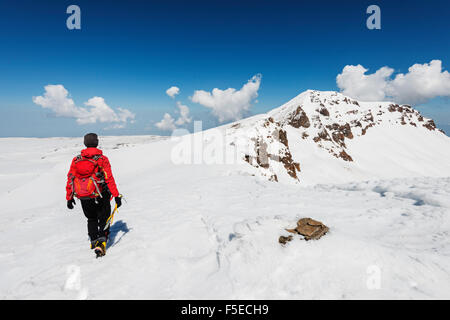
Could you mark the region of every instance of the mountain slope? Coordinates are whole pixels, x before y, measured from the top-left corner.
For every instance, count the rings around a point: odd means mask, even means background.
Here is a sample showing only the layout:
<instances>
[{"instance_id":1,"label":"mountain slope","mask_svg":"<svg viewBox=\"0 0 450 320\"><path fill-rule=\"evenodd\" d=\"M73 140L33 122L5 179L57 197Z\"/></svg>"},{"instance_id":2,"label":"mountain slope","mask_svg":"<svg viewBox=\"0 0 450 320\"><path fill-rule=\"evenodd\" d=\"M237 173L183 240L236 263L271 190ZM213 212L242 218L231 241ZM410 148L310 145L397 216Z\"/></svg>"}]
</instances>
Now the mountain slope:
<instances>
[{"instance_id":1,"label":"mountain slope","mask_svg":"<svg viewBox=\"0 0 450 320\"><path fill-rule=\"evenodd\" d=\"M441 130L437 129L432 119L425 118L418 111L407 105L400 105L389 102L365 102L357 101L336 92L324 92L308 90L280 107L261 115L234 123L224 128L238 151L249 164L256 168L258 173L274 181L281 180L285 181L294 180L304 184L325 183L337 183L374 178L382 178L424 176L439 176L444 172L450 172L450 163L441 160L450 157L450 139Z\"/></svg>"}]
</instances>

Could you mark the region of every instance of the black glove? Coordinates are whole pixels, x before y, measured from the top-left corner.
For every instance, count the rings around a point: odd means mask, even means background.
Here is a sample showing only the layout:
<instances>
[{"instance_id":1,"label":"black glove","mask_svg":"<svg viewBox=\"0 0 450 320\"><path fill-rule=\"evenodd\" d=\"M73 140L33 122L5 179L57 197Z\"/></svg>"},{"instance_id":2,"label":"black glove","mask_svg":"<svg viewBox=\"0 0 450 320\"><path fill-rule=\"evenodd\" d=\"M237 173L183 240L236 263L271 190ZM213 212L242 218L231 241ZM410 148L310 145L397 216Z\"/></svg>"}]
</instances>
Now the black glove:
<instances>
[{"instance_id":1,"label":"black glove","mask_svg":"<svg viewBox=\"0 0 450 320\"><path fill-rule=\"evenodd\" d=\"M117 205L117 209L118 208L120 207L122 203L121 200L121 196L117 196L119 197L115 197L115 201Z\"/></svg>"},{"instance_id":2,"label":"black glove","mask_svg":"<svg viewBox=\"0 0 450 320\"><path fill-rule=\"evenodd\" d=\"M68 209L73 209L74 207L72 206L77 204L76 203L74 199L69 200L67 201L67 205Z\"/></svg>"}]
</instances>

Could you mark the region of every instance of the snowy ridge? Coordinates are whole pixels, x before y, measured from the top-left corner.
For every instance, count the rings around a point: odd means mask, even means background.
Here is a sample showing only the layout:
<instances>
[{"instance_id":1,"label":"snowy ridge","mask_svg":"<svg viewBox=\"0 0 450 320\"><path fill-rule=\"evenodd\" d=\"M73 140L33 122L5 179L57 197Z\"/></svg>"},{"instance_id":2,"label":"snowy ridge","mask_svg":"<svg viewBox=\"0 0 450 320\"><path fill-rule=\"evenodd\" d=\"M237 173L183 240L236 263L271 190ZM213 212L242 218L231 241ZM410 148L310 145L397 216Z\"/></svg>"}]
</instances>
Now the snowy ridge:
<instances>
[{"instance_id":1,"label":"snowy ridge","mask_svg":"<svg viewBox=\"0 0 450 320\"><path fill-rule=\"evenodd\" d=\"M450 139L440 130L436 128L433 120L424 117L409 105L400 105L390 102L363 102L354 100L339 93L330 91L325 92L308 90L281 106L265 114L237 122L228 126L235 136L244 159L251 165L256 168L258 173L272 181L290 181L286 177L309 184L333 182L337 183L376 177L383 178L431 175L438 176L444 171L450 172L450 164L440 161L450 155L445 149L450 150ZM317 170L322 171L314 179L313 176ZM246 135L249 144L242 143ZM382 162L383 171L378 170ZM330 180L325 177L328 172Z\"/></svg>"}]
</instances>

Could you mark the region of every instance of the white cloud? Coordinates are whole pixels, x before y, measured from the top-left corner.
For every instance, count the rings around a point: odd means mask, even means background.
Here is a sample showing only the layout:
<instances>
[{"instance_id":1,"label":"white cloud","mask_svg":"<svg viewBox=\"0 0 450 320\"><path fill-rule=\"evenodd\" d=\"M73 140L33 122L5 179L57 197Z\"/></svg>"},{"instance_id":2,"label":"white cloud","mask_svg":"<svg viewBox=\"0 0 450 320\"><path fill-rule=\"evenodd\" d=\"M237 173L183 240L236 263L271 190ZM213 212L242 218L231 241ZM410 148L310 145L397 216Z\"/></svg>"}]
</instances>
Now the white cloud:
<instances>
[{"instance_id":1,"label":"white cloud","mask_svg":"<svg viewBox=\"0 0 450 320\"><path fill-rule=\"evenodd\" d=\"M177 102L177 106L179 110L178 111L180 115L176 121L175 120L169 113L165 113L162 120L161 121L156 123L155 126L162 130L167 131L172 131L176 129L177 127L187 123L189 123L193 120L189 116L190 111L188 107L187 106L182 104L178 101Z\"/></svg>"},{"instance_id":2,"label":"white cloud","mask_svg":"<svg viewBox=\"0 0 450 320\"><path fill-rule=\"evenodd\" d=\"M179 109L180 116L175 123L177 124L175 125L182 125L186 123L190 123L192 119L189 116L189 112L190 112L189 108L185 105L183 105L179 102L177 102L177 106Z\"/></svg>"},{"instance_id":3,"label":"white cloud","mask_svg":"<svg viewBox=\"0 0 450 320\"><path fill-rule=\"evenodd\" d=\"M77 107L72 99L68 97L70 95L63 85L47 85L43 96L32 97L34 103L52 111L56 116L60 117L75 118L78 124L107 123L119 123L114 126L116 128L123 128L128 121L133 122L135 117L133 113L127 109L119 108L115 111L106 104L105 100L101 97L93 97L84 103L87 108L81 107Z\"/></svg>"},{"instance_id":4,"label":"white cloud","mask_svg":"<svg viewBox=\"0 0 450 320\"><path fill-rule=\"evenodd\" d=\"M176 127L174 123L174 120L170 114L166 113L165 113L162 120L154 125L160 129L166 131L172 131L176 129Z\"/></svg>"},{"instance_id":5,"label":"white cloud","mask_svg":"<svg viewBox=\"0 0 450 320\"><path fill-rule=\"evenodd\" d=\"M360 65L354 66L348 65L343 69L342 73L337 76L336 81L343 94L350 96L356 99L369 101L382 100L393 100L399 103L406 103L413 104L425 102L433 98L440 96L450 96L450 75L448 71L442 71L442 62L439 60L433 60L429 63L421 64L415 64L408 69L408 73L404 74L397 74L394 79L391 79L394 70L388 67L383 67L372 74L365 74L368 70Z\"/></svg>"},{"instance_id":6,"label":"white cloud","mask_svg":"<svg viewBox=\"0 0 450 320\"><path fill-rule=\"evenodd\" d=\"M395 99L400 100L405 100L410 99L419 102L423 102L438 96L450 96L450 74L447 70L442 72L442 62L439 60L434 60L427 64L415 64L408 69L408 73L404 74L398 74L393 81L389 85L387 93Z\"/></svg>"},{"instance_id":7,"label":"white cloud","mask_svg":"<svg viewBox=\"0 0 450 320\"><path fill-rule=\"evenodd\" d=\"M58 116L65 117L69 117L76 118L85 116L85 110L77 107L72 99L68 98L68 91L61 85L46 85L45 88L45 92L44 96L33 97L33 102L45 108L52 110Z\"/></svg>"},{"instance_id":8,"label":"white cloud","mask_svg":"<svg viewBox=\"0 0 450 320\"><path fill-rule=\"evenodd\" d=\"M343 94L358 99L370 101L384 100L386 96L387 79L391 76L394 70L388 67L382 67L373 74L368 75L364 74L369 70L360 65L355 66L351 65L346 65L343 70L342 73L337 76L337 84Z\"/></svg>"},{"instance_id":9,"label":"white cloud","mask_svg":"<svg viewBox=\"0 0 450 320\"><path fill-rule=\"evenodd\" d=\"M118 107L117 108L118 112L117 113L119 120L119 121L123 122L127 122L129 118L130 119L130 123L134 123L135 121L135 114L130 111L130 110Z\"/></svg>"},{"instance_id":10,"label":"white cloud","mask_svg":"<svg viewBox=\"0 0 450 320\"><path fill-rule=\"evenodd\" d=\"M198 103L208 108L212 109L213 114L217 117L220 122L223 122L229 120L239 120L244 116L245 112L249 110L252 102L258 95L261 79L261 75L254 75L239 91L233 88L229 88L225 90L214 88L211 93L203 90L196 90L191 98L193 102Z\"/></svg>"},{"instance_id":11,"label":"white cloud","mask_svg":"<svg viewBox=\"0 0 450 320\"><path fill-rule=\"evenodd\" d=\"M170 88L166 90L166 94L172 98L176 97L174 96L178 94L179 94L180 90L178 87L174 86L170 87Z\"/></svg>"}]
</instances>

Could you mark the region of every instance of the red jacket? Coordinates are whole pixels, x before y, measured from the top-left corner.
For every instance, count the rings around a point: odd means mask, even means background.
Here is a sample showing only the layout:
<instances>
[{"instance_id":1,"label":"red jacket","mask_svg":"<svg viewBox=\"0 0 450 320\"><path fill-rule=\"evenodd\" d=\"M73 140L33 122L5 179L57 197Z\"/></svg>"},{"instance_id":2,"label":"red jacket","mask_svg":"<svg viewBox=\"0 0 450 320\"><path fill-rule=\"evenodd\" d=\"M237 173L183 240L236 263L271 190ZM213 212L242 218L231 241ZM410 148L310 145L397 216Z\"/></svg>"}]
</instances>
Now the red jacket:
<instances>
[{"instance_id":1,"label":"red jacket","mask_svg":"<svg viewBox=\"0 0 450 320\"><path fill-rule=\"evenodd\" d=\"M90 147L81 151L81 156L87 158L92 158L95 156L101 156L97 161L98 166L100 170L104 172L104 179L113 197L118 197L119 193L112 173L110 163L108 158L102 154L102 150L95 148ZM72 161L70 169L67 175L66 194L66 199L69 200L73 199L72 190L72 177L76 176L75 163L77 156Z\"/></svg>"}]
</instances>

